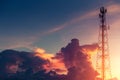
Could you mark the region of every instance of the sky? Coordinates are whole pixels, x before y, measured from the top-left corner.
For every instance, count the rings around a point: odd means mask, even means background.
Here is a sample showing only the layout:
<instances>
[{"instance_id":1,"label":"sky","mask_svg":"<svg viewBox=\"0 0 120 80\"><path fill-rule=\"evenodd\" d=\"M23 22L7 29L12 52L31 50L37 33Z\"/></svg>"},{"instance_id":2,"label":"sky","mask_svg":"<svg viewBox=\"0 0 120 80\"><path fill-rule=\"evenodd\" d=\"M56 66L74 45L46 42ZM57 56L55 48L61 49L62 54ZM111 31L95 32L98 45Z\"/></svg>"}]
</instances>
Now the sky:
<instances>
[{"instance_id":1,"label":"sky","mask_svg":"<svg viewBox=\"0 0 120 80\"><path fill-rule=\"evenodd\" d=\"M80 45L96 43L98 42L98 36L99 24L99 19L98 15L99 13L99 9L101 6L105 6L108 10L107 17L107 23L110 27L109 34L109 43L111 59L111 65L113 76L113 77L117 77L120 80L119 73L120 75L120 63L118 63L120 60L119 58L120 54L120 47L119 43L120 39L119 35L120 23L120 0L0 0L0 50L9 49L24 50L28 51L32 50L37 47L44 48L47 52L51 53L55 53L59 52L60 49L68 44L72 38L78 38L80 42Z\"/></svg>"}]
</instances>

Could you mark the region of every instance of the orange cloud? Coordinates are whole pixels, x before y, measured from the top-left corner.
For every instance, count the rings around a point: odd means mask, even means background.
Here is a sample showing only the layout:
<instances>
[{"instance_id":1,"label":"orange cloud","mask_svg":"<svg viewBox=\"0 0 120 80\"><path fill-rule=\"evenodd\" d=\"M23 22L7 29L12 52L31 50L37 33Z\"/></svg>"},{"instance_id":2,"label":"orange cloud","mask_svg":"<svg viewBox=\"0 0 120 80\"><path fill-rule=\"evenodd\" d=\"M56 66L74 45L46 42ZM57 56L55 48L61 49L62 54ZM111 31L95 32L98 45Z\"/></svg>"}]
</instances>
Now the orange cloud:
<instances>
[{"instance_id":1,"label":"orange cloud","mask_svg":"<svg viewBox=\"0 0 120 80\"><path fill-rule=\"evenodd\" d=\"M67 70L63 61L63 58L57 57L58 56L54 54L46 53L44 49L40 48L36 48L34 52L35 52L35 56L37 56L43 59L48 60L48 63L44 65L43 64L44 69L46 69L48 71L53 70L57 72L59 74L67 74Z\"/></svg>"}]
</instances>

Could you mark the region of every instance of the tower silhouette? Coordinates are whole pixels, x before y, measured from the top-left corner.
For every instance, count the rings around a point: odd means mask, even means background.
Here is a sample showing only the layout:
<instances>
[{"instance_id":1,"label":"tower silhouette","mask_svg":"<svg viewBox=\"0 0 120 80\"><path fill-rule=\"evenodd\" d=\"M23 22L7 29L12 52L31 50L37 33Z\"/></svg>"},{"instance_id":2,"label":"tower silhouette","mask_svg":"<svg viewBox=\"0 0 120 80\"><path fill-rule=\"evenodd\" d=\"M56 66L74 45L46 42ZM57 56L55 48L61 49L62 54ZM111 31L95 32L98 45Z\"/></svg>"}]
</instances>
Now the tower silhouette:
<instances>
[{"instance_id":1,"label":"tower silhouette","mask_svg":"<svg viewBox=\"0 0 120 80\"><path fill-rule=\"evenodd\" d=\"M96 68L100 75L98 76L96 76L102 78L102 80L107 80L112 78L111 72L110 59L109 51L108 38L108 32L107 32L109 28L106 23L106 17L107 9L106 9L103 7L101 7L100 10L100 14L99 15L100 21L99 34L98 41L99 49L97 54L96 67Z\"/></svg>"}]
</instances>

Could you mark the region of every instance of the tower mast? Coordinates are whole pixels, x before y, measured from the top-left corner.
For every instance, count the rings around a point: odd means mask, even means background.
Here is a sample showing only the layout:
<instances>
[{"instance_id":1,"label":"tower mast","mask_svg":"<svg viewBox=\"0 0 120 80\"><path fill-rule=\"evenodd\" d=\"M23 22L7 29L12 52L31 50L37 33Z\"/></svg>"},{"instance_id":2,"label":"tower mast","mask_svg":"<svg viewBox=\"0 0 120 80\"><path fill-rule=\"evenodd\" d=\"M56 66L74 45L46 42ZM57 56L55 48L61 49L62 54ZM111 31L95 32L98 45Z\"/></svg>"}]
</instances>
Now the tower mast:
<instances>
[{"instance_id":1,"label":"tower mast","mask_svg":"<svg viewBox=\"0 0 120 80\"><path fill-rule=\"evenodd\" d=\"M97 63L96 61L97 65L96 63L96 68L100 74L99 78L100 76L102 79L103 80L107 80L111 78L113 76L111 76L110 61L109 51L108 40L108 32L107 34L108 26L106 24L106 17L107 9L106 9L103 7L101 7L100 10L99 19L100 17L100 22L99 37L98 41L99 49L99 50L97 54Z\"/></svg>"}]
</instances>

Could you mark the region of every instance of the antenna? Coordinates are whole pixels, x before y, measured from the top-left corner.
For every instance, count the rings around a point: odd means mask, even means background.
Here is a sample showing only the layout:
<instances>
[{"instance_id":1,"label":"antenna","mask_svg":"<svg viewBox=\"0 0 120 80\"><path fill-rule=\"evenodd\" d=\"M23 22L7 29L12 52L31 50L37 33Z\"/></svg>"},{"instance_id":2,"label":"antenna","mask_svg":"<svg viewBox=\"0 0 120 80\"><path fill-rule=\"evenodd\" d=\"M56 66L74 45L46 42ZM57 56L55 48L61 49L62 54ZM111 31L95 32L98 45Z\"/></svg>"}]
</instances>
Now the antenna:
<instances>
[{"instance_id":1,"label":"antenna","mask_svg":"<svg viewBox=\"0 0 120 80\"><path fill-rule=\"evenodd\" d=\"M100 10L99 19L100 17L100 23L99 36L98 40L99 50L97 54L96 68L97 70L100 74L98 77L102 78L102 80L107 80L112 78L110 64L109 48L108 41L108 31L107 33L108 29L108 28L106 24L106 17L107 9L106 9L103 7L101 7Z\"/></svg>"}]
</instances>

